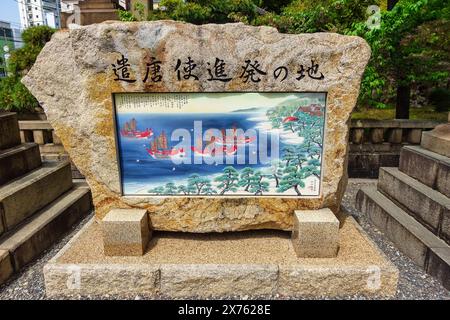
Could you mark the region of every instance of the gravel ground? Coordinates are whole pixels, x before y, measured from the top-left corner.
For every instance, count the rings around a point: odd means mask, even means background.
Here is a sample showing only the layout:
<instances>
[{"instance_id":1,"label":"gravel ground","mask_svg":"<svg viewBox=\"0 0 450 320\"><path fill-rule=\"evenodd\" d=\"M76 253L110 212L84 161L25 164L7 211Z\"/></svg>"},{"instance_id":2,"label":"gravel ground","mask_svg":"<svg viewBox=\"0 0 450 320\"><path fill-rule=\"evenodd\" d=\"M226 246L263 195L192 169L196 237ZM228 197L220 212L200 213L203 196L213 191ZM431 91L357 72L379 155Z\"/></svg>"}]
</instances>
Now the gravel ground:
<instances>
[{"instance_id":1,"label":"gravel ground","mask_svg":"<svg viewBox=\"0 0 450 320\"><path fill-rule=\"evenodd\" d=\"M441 299L450 300L450 292L441 286L438 281L424 272L407 257L397 250L391 241L385 238L382 233L375 228L362 213L355 209L354 204L357 191L363 186L375 184L377 180L355 179L350 179L343 202L343 209L357 220L369 236L399 269L400 273L400 277L396 299ZM43 275L42 271L44 266L70 239L93 215L86 218L63 239L46 252L37 260L24 269L21 273L15 276L2 286L0 286L0 300L19 299L46 299ZM85 297L75 296L71 298L93 299L94 298L109 299L114 298L109 296L99 297ZM355 296L341 297L347 299L362 299L365 297ZM142 297L125 297L128 298L140 299Z\"/></svg>"}]
</instances>

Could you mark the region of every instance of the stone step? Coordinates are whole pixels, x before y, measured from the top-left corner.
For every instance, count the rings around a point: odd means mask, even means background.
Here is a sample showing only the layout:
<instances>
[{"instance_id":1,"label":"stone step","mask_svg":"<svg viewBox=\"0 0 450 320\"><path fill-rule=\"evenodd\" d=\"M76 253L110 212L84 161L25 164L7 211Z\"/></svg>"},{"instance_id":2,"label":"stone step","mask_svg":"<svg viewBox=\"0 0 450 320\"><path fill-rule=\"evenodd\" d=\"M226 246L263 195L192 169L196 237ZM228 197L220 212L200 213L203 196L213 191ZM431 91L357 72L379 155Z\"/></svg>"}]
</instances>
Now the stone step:
<instances>
[{"instance_id":1,"label":"stone step","mask_svg":"<svg viewBox=\"0 0 450 320\"><path fill-rule=\"evenodd\" d=\"M13 269L12 264L9 253L9 251L5 250L0 250L0 285L6 281L13 273Z\"/></svg>"},{"instance_id":2,"label":"stone step","mask_svg":"<svg viewBox=\"0 0 450 320\"><path fill-rule=\"evenodd\" d=\"M400 158L399 170L432 188L437 190L448 197L450 197L450 158L441 155L418 146L408 146L403 148L402 147Z\"/></svg>"},{"instance_id":3,"label":"stone step","mask_svg":"<svg viewBox=\"0 0 450 320\"><path fill-rule=\"evenodd\" d=\"M439 238L381 193L377 191L375 187L364 187L358 191L356 199L356 205L357 209L365 213L376 227L380 230L404 253L431 275L435 277L442 283L444 287L450 290L450 246Z\"/></svg>"},{"instance_id":4,"label":"stone step","mask_svg":"<svg viewBox=\"0 0 450 320\"><path fill-rule=\"evenodd\" d=\"M378 183L378 190L395 202L403 209L410 214L417 220L436 235L448 243L450 243L450 198L431 188L395 168L381 168Z\"/></svg>"},{"instance_id":5,"label":"stone step","mask_svg":"<svg viewBox=\"0 0 450 320\"><path fill-rule=\"evenodd\" d=\"M17 115L16 113L6 112L0 112L0 149L7 149L15 146L21 144Z\"/></svg>"},{"instance_id":6,"label":"stone step","mask_svg":"<svg viewBox=\"0 0 450 320\"><path fill-rule=\"evenodd\" d=\"M67 162L60 162L56 163L44 163L42 167L31 172L0 187L0 213L2 217L3 227L1 231L9 231L34 213L50 203L72 187L72 182L70 164Z\"/></svg>"},{"instance_id":7,"label":"stone step","mask_svg":"<svg viewBox=\"0 0 450 320\"><path fill-rule=\"evenodd\" d=\"M13 179L23 175L41 166L42 163L39 151L39 146L34 143L26 143L1 151L0 152L0 186L8 182Z\"/></svg>"},{"instance_id":8,"label":"stone step","mask_svg":"<svg viewBox=\"0 0 450 320\"><path fill-rule=\"evenodd\" d=\"M433 130L424 132L422 133L421 146L426 149L450 158L450 123L447 123L436 126Z\"/></svg>"},{"instance_id":9,"label":"stone step","mask_svg":"<svg viewBox=\"0 0 450 320\"><path fill-rule=\"evenodd\" d=\"M82 217L86 216L92 211L92 203L89 187L85 184L75 184L73 188L61 196L53 202L35 214L31 219L21 226L11 234L7 234L5 239L0 242L0 251L5 250L9 252L15 273L17 272L27 264L37 257L71 229L75 223L79 221Z\"/></svg>"}]
</instances>

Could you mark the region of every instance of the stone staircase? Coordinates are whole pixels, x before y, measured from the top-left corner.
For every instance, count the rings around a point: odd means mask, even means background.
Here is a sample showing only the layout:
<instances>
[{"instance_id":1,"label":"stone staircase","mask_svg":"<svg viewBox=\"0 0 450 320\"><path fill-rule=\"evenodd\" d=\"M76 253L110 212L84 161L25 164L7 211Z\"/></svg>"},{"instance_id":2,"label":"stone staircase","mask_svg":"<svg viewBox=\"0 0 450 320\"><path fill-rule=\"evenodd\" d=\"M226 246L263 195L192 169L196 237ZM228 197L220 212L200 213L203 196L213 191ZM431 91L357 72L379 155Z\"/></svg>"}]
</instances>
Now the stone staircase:
<instances>
[{"instance_id":1,"label":"stone staircase","mask_svg":"<svg viewBox=\"0 0 450 320\"><path fill-rule=\"evenodd\" d=\"M399 168L381 168L377 187L368 187L360 189L356 198L356 207L367 215L374 225L379 229L404 253L427 272L438 279L444 287L450 290L450 159L448 155L434 152L444 150L444 144L450 144L450 140L443 139L441 148L430 148L427 143L417 146L404 146L401 151ZM423 133L424 136L433 135L432 131ZM426 142L427 138L421 140Z\"/></svg>"},{"instance_id":2,"label":"stone staircase","mask_svg":"<svg viewBox=\"0 0 450 320\"><path fill-rule=\"evenodd\" d=\"M90 213L92 209L92 202L89 187L83 182L72 182L70 162L42 162L38 144L34 143L21 143L18 123L16 113L0 113L0 284L37 257L68 231L79 220Z\"/></svg>"}]
</instances>

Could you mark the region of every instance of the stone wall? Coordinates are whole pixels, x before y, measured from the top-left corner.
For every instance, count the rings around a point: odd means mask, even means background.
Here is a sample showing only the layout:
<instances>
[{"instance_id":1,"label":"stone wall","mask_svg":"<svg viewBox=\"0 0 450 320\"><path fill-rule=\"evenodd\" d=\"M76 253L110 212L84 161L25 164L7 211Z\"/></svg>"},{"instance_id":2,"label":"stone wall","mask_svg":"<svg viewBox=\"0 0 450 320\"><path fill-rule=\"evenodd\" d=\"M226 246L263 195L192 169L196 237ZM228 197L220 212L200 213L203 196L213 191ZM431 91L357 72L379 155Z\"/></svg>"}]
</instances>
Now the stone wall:
<instances>
[{"instance_id":1,"label":"stone wall","mask_svg":"<svg viewBox=\"0 0 450 320\"><path fill-rule=\"evenodd\" d=\"M426 120L352 120L351 125L349 139L349 154L348 169L349 177L354 178L378 178L379 167L397 167L399 164L400 150L404 145L416 145L420 144L423 131L431 130L439 124L439 122Z\"/></svg>"},{"instance_id":2,"label":"stone wall","mask_svg":"<svg viewBox=\"0 0 450 320\"><path fill-rule=\"evenodd\" d=\"M39 146L41 157L43 161L60 161L69 160L69 156L65 150L60 140L47 120L33 120L29 121L19 121L19 125L21 141L22 143L31 142L36 142ZM80 179L84 178L72 162L71 161L72 177L74 179Z\"/></svg>"}]
</instances>

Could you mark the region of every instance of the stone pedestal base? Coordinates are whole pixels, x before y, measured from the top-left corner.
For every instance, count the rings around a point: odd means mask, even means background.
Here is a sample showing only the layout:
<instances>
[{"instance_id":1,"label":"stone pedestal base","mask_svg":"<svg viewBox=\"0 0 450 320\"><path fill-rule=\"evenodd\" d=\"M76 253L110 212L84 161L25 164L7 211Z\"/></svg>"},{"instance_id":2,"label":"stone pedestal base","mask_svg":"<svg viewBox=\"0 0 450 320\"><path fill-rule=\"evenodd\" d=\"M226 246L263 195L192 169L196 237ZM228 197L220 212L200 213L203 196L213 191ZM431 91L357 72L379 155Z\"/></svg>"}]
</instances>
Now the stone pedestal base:
<instances>
[{"instance_id":1,"label":"stone pedestal base","mask_svg":"<svg viewBox=\"0 0 450 320\"><path fill-rule=\"evenodd\" d=\"M114 209L109 212L102 221L102 230L103 238L104 254L108 256L139 256L144 254L146 248L150 238L151 232L147 210L133 209Z\"/></svg>"},{"instance_id":2,"label":"stone pedestal base","mask_svg":"<svg viewBox=\"0 0 450 320\"><path fill-rule=\"evenodd\" d=\"M292 243L297 256L301 258L329 258L336 257L339 245L339 221L331 210L327 208L317 210L295 210L294 227L292 234Z\"/></svg>"},{"instance_id":3,"label":"stone pedestal base","mask_svg":"<svg viewBox=\"0 0 450 320\"><path fill-rule=\"evenodd\" d=\"M308 297L333 297L362 296L383 297L395 295L398 279L398 270L368 238L353 219L349 217L343 223L339 230L340 248L336 258L322 259L298 258L293 248L288 232L268 230L215 234L172 233L155 231L149 245L152 250L147 250L143 256L133 257L113 257L104 255L101 243L102 232L99 224L95 222L86 225L44 268L46 291L47 296L55 298L83 298L88 296L98 298L107 295L118 299L134 298L138 295L143 298L225 298L253 297L259 298Z\"/></svg>"}]
</instances>

